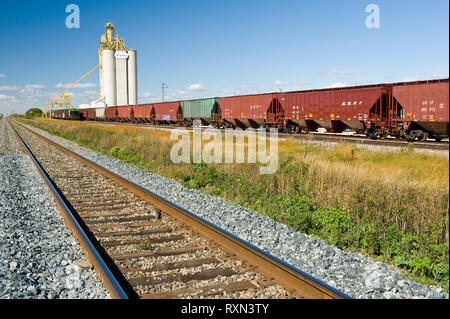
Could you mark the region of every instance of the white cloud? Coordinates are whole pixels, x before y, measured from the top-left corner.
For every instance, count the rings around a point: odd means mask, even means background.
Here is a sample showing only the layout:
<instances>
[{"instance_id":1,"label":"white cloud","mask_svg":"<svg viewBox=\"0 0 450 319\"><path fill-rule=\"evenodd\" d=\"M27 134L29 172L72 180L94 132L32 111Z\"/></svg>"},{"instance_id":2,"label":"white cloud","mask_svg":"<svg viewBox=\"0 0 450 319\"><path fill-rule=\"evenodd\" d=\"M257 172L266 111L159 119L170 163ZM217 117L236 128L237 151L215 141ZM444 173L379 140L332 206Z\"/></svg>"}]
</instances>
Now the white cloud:
<instances>
[{"instance_id":1,"label":"white cloud","mask_svg":"<svg viewBox=\"0 0 450 319\"><path fill-rule=\"evenodd\" d=\"M15 97L13 96L11 96L0 94L0 100L4 100L15 99Z\"/></svg>"},{"instance_id":2,"label":"white cloud","mask_svg":"<svg viewBox=\"0 0 450 319\"><path fill-rule=\"evenodd\" d=\"M0 86L0 90L4 90L3 91L7 90L11 91L20 90L21 93L27 92L38 89L42 89L46 87L45 86L41 84L29 84L22 87L23 86L8 85L4 86Z\"/></svg>"},{"instance_id":3,"label":"white cloud","mask_svg":"<svg viewBox=\"0 0 450 319\"><path fill-rule=\"evenodd\" d=\"M348 86L348 82L338 82L334 83L327 87L328 88L339 88L343 87Z\"/></svg>"},{"instance_id":4,"label":"white cloud","mask_svg":"<svg viewBox=\"0 0 450 319\"><path fill-rule=\"evenodd\" d=\"M98 94L98 92L93 90L87 90L82 93L89 95L95 94Z\"/></svg>"},{"instance_id":5,"label":"white cloud","mask_svg":"<svg viewBox=\"0 0 450 319\"><path fill-rule=\"evenodd\" d=\"M85 91L78 92L75 94L74 92L70 92L70 94L74 96L76 95L76 99L73 100L74 103L71 104L76 105L80 103L86 103L91 102L99 98L99 92L94 90L83 90Z\"/></svg>"},{"instance_id":6,"label":"white cloud","mask_svg":"<svg viewBox=\"0 0 450 319\"><path fill-rule=\"evenodd\" d=\"M309 81L295 81L285 82L278 80L274 83L274 86L278 87L289 86L304 86L312 83Z\"/></svg>"},{"instance_id":7,"label":"white cloud","mask_svg":"<svg viewBox=\"0 0 450 319\"><path fill-rule=\"evenodd\" d=\"M303 86L308 85L313 83L310 81L294 81L289 83L294 86Z\"/></svg>"},{"instance_id":8,"label":"white cloud","mask_svg":"<svg viewBox=\"0 0 450 319\"><path fill-rule=\"evenodd\" d=\"M448 73L446 74L444 74L436 73L432 75L432 79L442 79L447 78L449 77Z\"/></svg>"},{"instance_id":9,"label":"white cloud","mask_svg":"<svg viewBox=\"0 0 450 319\"><path fill-rule=\"evenodd\" d=\"M406 77L402 79L402 82L407 82L420 81L416 78Z\"/></svg>"},{"instance_id":10,"label":"white cloud","mask_svg":"<svg viewBox=\"0 0 450 319\"><path fill-rule=\"evenodd\" d=\"M333 83L325 88L334 88L349 87L354 86L367 85L372 83L366 83L356 80L351 80L347 81L340 81Z\"/></svg>"},{"instance_id":11,"label":"white cloud","mask_svg":"<svg viewBox=\"0 0 450 319\"><path fill-rule=\"evenodd\" d=\"M252 84L241 84L232 90L225 90L216 91L212 92L214 96L228 96L232 95L232 96L236 95L255 94L260 93L260 90L256 85Z\"/></svg>"},{"instance_id":12,"label":"white cloud","mask_svg":"<svg viewBox=\"0 0 450 319\"><path fill-rule=\"evenodd\" d=\"M166 93L165 96L165 101L174 101L176 100L189 99L194 97L187 92L189 91L183 90L175 90L177 91ZM156 100L160 101L161 96Z\"/></svg>"},{"instance_id":13,"label":"white cloud","mask_svg":"<svg viewBox=\"0 0 450 319\"><path fill-rule=\"evenodd\" d=\"M165 95L164 97L165 101L173 101L186 99L199 98L203 98L202 93L200 93L208 90L202 85L204 84L201 83L193 83L195 84L190 84L187 88L178 90L176 90L172 92L165 91ZM144 95L148 93L145 93L142 97L148 98L149 100L158 102L161 100L161 96L157 97L149 95L151 94L146 95Z\"/></svg>"},{"instance_id":14,"label":"white cloud","mask_svg":"<svg viewBox=\"0 0 450 319\"><path fill-rule=\"evenodd\" d=\"M91 88L96 87L98 86L94 83L79 83L75 85L74 84L73 88ZM65 89L72 85L73 84L68 84L58 83L54 86L57 88L63 88Z\"/></svg>"},{"instance_id":15,"label":"white cloud","mask_svg":"<svg viewBox=\"0 0 450 319\"><path fill-rule=\"evenodd\" d=\"M29 84L25 86L25 89L40 89L45 88L45 86L41 84Z\"/></svg>"},{"instance_id":16,"label":"white cloud","mask_svg":"<svg viewBox=\"0 0 450 319\"><path fill-rule=\"evenodd\" d=\"M189 91L203 91L207 90L203 87L203 84L199 83L195 84L188 85L190 86L186 89Z\"/></svg>"},{"instance_id":17,"label":"white cloud","mask_svg":"<svg viewBox=\"0 0 450 319\"><path fill-rule=\"evenodd\" d=\"M7 112L22 113L22 114L31 107L41 107L43 103L47 100L55 98L60 93L60 89L50 90L46 90L44 85L40 84L27 84L29 85L17 86L17 90L15 96L6 95L4 94L0 95L0 107L3 113ZM67 93L71 95L71 102L73 106L77 106L81 103L85 103L93 101L97 99L99 95L96 90L89 89L87 90L78 90L75 95L71 90ZM9 89L12 89L12 86L8 86Z\"/></svg>"},{"instance_id":18,"label":"white cloud","mask_svg":"<svg viewBox=\"0 0 450 319\"><path fill-rule=\"evenodd\" d=\"M73 87L78 88L93 88L98 86L94 83L85 83L83 84L77 84Z\"/></svg>"},{"instance_id":19,"label":"white cloud","mask_svg":"<svg viewBox=\"0 0 450 319\"><path fill-rule=\"evenodd\" d=\"M8 89L16 89L15 96L7 95L2 94L0 98L0 107L3 114L13 113L24 114L26 110L32 107L41 107L45 100L50 99L55 97L59 92L50 92L45 90L41 90L46 86L39 84L27 84L29 85L17 86L8 86Z\"/></svg>"},{"instance_id":20,"label":"white cloud","mask_svg":"<svg viewBox=\"0 0 450 319\"><path fill-rule=\"evenodd\" d=\"M152 96L149 92L145 92L143 93L139 93L139 101L140 99L139 103L148 103L152 100L156 98L157 97Z\"/></svg>"},{"instance_id":21,"label":"white cloud","mask_svg":"<svg viewBox=\"0 0 450 319\"><path fill-rule=\"evenodd\" d=\"M26 98L33 97L44 97L49 94L47 93L49 92L44 92L39 89L46 87L45 86L37 84L29 84L31 85L26 85L19 90L18 92L20 93L21 97L28 97Z\"/></svg>"},{"instance_id":22,"label":"white cloud","mask_svg":"<svg viewBox=\"0 0 450 319\"><path fill-rule=\"evenodd\" d=\"M11 90L9 91L17 90L21 87L17 86L14 86L8 85L6 86L0 86L0 90Z\"/></svg>"},{"instance_id":23,"label":"white cloud","mask_svg":"<svg viewBox=\"0 0 450 319\"><path fill-rule=\"evenodd\" d=\"M349 70L339 71L335 69L330 69L330 70L323 72L320 73L323 75L361 75L365 73L365 71L357 70Z\"/></svg>"},{"instance_id":24,"label":"white cloud","mask_svg":"<svg viewBox=\"0 0 450 319\"><path fill-rule=\"evenodd\" d=\"M288 84L285 82L283 82L279 80L278 80L273 84L276 86L285 86Z\"/></svg>"},{"instance_id":25,"label":"white cloud","mask_svg":"<svg viewBox=\"0 0 450 319\"><path fill-rule=\"evenodd\" d=\"M0 74L0 78L5 78L8 77L4 74Z\"/></svg>"}]
</instances>

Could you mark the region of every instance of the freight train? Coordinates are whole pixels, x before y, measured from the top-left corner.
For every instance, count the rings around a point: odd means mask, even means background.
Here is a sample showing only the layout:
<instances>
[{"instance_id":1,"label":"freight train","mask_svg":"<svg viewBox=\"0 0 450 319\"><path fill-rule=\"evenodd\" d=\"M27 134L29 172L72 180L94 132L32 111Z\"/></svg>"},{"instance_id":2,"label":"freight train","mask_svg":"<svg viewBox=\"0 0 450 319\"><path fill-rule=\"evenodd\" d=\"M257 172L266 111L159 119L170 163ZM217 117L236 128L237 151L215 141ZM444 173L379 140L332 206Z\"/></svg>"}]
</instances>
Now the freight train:
<instances>
[{"instance_id":1,"label":"freight train","mask_svg":"<svg viewBox=\"0 0 450 319\"><path fill-rule=\"evenodd\" d=\"M199 120L204 125L209 125L216 128L265 128L276 127L281 132L296 133L317 131L320 127L328 132L340 133L346 130L351 130L357 133L364 133L372 139L383 139L390 136L411 141L423 141L430 137L438 141L449 136L449 79L444 79L336 88L317 89L311 90L208 98L191 100L144 104L80 109L77 115L66 110L55 110L52 114L52 118L58 118L103 121L145 123L162 125L191 126L194 120Z\"/></svg>"},{"instance_id":2,"label":"freight train","mask_svg":"<svg viewBox=\"0 0 450 319\"><path fill-rule=\"evenodd\" d=\"M79 109L74 108L70 109L63 109L55 110L51 112L51 117L57 119L79 120L82 119L82 115L80 113Z\"/></svg>"}]
</instances>

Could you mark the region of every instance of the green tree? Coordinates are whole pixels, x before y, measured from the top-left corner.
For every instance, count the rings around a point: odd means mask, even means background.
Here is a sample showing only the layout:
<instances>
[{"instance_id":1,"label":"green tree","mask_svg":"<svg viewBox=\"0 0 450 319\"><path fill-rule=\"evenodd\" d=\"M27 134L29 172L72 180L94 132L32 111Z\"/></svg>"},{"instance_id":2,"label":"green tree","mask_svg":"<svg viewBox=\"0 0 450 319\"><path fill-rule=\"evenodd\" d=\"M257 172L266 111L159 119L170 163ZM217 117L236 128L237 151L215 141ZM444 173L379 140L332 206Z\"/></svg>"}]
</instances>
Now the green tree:
<instances>
[{"instance_id":1,"label":"green tree","mask_svg":"<svg viewBox=\"0 0 450 319\"><path fill-rule=\"evenodd\" d=\"M32 108L28 110L27 110L25 114L25 117L28 118L33 118L39 116L43 115L42 114L42 110L37 108Z\"/></svg>"}]
</instances>

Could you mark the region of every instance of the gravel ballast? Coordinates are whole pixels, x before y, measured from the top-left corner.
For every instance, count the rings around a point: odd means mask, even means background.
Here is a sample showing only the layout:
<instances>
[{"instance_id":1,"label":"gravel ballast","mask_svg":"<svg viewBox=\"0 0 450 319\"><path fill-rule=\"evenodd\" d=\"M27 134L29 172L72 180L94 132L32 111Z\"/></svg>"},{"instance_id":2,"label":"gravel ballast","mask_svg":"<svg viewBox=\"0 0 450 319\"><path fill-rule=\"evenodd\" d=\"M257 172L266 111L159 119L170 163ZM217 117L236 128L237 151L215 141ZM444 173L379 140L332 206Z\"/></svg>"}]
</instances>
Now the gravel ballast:
<instances>
[{"instance_id":1,"label":"gravel ballast","mask_svg":"<svg viewBox=\"0 0 450 319\"><path fill-rule=\"evenodd\" d=\"M69 298L76 299L109 298L109 294L100 281L92 268L80 268L75 263L85 258L77 241L66 227L62 216L46 186L43 182L30 158L24 154L5 119L0 121L0 299L22 298L39 299Z\"/></svg>"},{"instance_id":2,"label":"gravel ballast","mask_svg":"<svg viewBox=\"0 0 450 319\"><path fill-rule=\"evenodd\" d=\"M373 260L365 255L347 252L305 234L299 233L288 227L260 214L237 206L222 199L205 194L200 191L186 188L177 182L143 170L106 156L87 149L77 144L50 134L42 130L29 127L35 131L79 153L121 176L136 183L211 222L258 247L353 297L369 299L392 298L449 298L445 290L439 287L429 287L404 278L399 269Z\"/></svg>"}]
</instances>

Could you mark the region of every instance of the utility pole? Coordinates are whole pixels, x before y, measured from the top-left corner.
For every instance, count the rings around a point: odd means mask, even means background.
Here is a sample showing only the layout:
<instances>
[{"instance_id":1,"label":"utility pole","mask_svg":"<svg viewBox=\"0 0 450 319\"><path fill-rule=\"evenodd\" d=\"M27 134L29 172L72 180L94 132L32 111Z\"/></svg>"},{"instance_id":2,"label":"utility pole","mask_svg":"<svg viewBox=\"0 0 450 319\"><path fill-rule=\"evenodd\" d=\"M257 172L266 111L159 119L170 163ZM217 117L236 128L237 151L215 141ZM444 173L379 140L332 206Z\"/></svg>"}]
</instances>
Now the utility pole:
<instances>
[{"instance_id":1,"label":"utility pole","mask_svg":"<svg viewBox=\"0 0 450 319\"><path fill-rule=\"evenodd\" d=\"M164 89L169 87L165 86L165 85L164 81L161 86L162 90L162 102L164 102Z\"/></svg>"}]
</instances>

